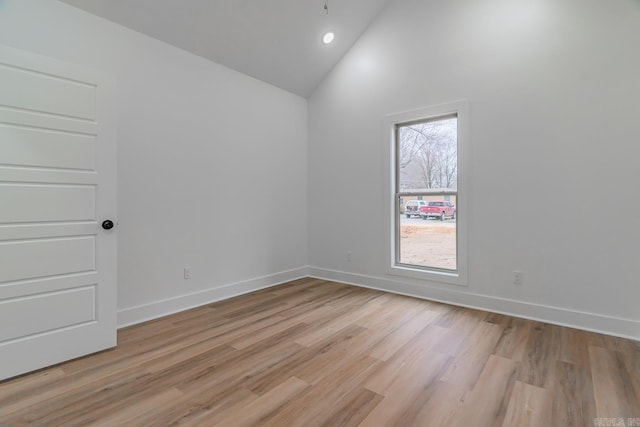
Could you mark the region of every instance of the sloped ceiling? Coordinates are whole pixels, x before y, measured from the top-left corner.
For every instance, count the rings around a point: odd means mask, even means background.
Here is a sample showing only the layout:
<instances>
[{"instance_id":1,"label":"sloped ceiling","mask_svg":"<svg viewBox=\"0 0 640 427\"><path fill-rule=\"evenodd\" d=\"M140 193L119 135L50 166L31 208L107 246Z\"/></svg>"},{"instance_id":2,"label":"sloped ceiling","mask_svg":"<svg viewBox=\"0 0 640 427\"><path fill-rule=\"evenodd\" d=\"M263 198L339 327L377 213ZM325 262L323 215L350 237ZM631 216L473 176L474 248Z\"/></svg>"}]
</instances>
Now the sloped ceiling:
<instances>
[{"instance_id":1,"label":"sloped ceiling","mask_svg":"<svg viewBox=\"0 0 640 427\"><path fill-rule=\"evenodd\" d=\"M324 13L325 0L61 0L66 3L173 45L304 97L308 97L325 76L355 42L370 23L390 0L328 0L329 14ZM321 44L321 37L329 29L337 34L334 43L326 45Z\"/></svg>"}]
</instances>

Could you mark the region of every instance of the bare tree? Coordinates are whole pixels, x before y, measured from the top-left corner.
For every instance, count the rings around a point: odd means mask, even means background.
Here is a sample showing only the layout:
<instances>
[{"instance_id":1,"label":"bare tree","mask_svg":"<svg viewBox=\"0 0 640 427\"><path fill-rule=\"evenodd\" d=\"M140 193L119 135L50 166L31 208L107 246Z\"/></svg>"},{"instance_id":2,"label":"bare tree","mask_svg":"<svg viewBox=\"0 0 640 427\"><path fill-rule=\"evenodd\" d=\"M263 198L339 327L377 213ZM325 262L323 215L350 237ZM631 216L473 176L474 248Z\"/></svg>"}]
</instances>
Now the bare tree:
<instances>
[{"instance_id":1,"label":"bare tree","mask_svg":"<svg viewBox=\"0 0 640 427\"><path fill-rule=\"evenodd\" d=\"M398 158L399 172L401 176L401 185L404 189L417 188L421 186L415 180L413 170L419 163L417 157L422 150L422 146L424 142L421 134L414 131L409 127L399 127L399 133Z\"/></svg>"},{"instance_id":2,"label":"bare tree","mask_svg":"<svg viewBox=\"0 0 640 427\"><path fill-rule=\"evenodd\" d=\"M400 141L398 153L399 157L399 168L404 169L413 161L415 156L420 149L420 145L421 143L419 134L410 131L410 128L406 127L402 127L400 130Z\"/></svg>"},{"instance_id":3,"label":"bare tree","mask_svg":"<svg viewBox=\"0 0 640 427\"><path fill-rule=\"evenodd\" d=\"M437 166L438 188L448 188L452 189L457 187L457 147L456 140L451 138L452 134L448 134L446 138L440 139L436 149L437 149Z\"/></svg>"},{"instance_id":4,"label":"bare tree","mask_svg":"<svg viewBox=\"0 0 640 427\"><path fill-rule=\"evenodd\" d=\"M401 127L399 137L399 165L404 178L404 187L411 188L418 186L425 188L444 188L455 189L457 185L457 136L456 119L452 118L415 124ZM419 179L416 179L416 170L419 174ZM413 163L414 167L408 168Z\"/></svg>"}]
</instances>

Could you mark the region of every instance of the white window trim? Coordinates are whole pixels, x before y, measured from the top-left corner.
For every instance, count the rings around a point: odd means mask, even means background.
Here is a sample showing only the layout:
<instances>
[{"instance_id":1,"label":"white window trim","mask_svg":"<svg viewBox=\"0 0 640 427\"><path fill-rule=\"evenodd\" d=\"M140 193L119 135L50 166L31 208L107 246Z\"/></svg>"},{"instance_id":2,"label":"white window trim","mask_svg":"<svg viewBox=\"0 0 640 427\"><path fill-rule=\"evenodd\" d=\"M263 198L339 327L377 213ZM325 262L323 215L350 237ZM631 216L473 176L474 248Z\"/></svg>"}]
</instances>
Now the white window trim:
<instances>
[{"instance_id":1,"label":"white window trim","mask_svg":"<svg viewBox=\"0 0 640 427\"><path fill-rule=\"evenodd\" d=\"M469 213L468 194L469 156L470 152L469 135L469 109L467 100L460 100L452 102L441 104L406 112L386 116L384 120L382 141L383 145L384 199L386 204L384 218L386 242L385 246L386 250L384 264L388 274L434 282L464 286L468 286L468 217ZM458 169L456 206L461 208L456 211L457 221L457 271L451 272L436 269L420 268L414 268L404 265L396 265L395 210L395 170L396 164L395 137L395 129L396 125L414 121L418 121L452 114L456 114L458 119Z\"/></svg>"}]
</instances>

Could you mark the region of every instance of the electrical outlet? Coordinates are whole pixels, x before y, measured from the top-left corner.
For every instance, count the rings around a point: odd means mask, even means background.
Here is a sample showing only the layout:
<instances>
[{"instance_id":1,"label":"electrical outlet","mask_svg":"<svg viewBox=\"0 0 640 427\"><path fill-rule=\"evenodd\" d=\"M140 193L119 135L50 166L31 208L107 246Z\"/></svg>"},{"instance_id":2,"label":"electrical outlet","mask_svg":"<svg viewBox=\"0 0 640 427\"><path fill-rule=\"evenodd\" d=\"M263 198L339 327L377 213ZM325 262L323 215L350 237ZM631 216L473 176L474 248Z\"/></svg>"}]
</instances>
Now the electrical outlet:
<instances>
[{"instance_id":1,"label":"electrical outlet","mask_svg":"<svg viewBox=\"0 0 640 427\"><path fill-rule=\"evenodd\" d=\"M523 283L523 272L517 270L512 272L512 281L514 285L522 285Z\"/></svg>"},{"instance_id":2,"label":"electrical outlet","mask_svg":"<svg viewBox=\"0 0 640 427\"><path fill-rule=\"evenodd\" d=\"M348 251L346 257L347 262L351 262L352 260L352 251Z\"/></svg>"},{"instance_id":3,"label":"electrical outlet","mask_svg":"<svg viewBox=\"0 0 640 427\"><path fill-rule=\"evenodd\" d=\"M184 275L184 279L190 279L191 277L191 267L189 266L185 266L183 271Z\"/></svg>"}]
</instances>

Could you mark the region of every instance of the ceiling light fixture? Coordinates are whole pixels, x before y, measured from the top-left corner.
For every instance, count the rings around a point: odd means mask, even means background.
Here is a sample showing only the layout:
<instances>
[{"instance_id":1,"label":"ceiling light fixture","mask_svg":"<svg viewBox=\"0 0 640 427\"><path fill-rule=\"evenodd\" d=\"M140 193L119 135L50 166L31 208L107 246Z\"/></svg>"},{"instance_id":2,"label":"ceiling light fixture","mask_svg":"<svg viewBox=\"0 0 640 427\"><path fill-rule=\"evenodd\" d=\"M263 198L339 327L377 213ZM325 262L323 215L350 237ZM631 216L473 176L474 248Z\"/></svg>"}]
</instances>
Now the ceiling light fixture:
<instances>
[{"instance_id":1,"label":"ceiling light fixture","mask_svg":"<svg viewBox=\"0 0 640 427\"><path fill-rule=\"evenodd\" d=\"M332 32L328 32L323 35L322 40L323 44L329 44L333 42L335 38L335 34Z\"/></svg>"},{"instance_id":2,"label":"ceiling light fixture","mask_svg":"<svg viewBox=\"0 0 640 427\"><path fill-rule=\"evenodd\" d=\"M331 31L327 31L322 37L322 43L326 45L327 45L333 42L335 38L335 34ZM327 15L329 14L328 1L329 0L324 0L324 10Z\"/></svg>"}]
</instances>

